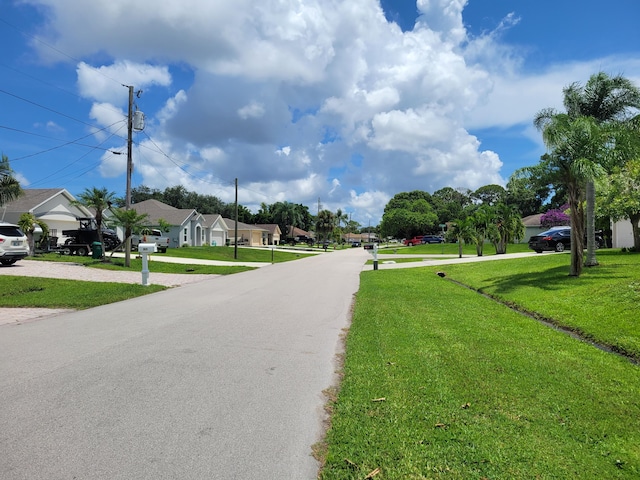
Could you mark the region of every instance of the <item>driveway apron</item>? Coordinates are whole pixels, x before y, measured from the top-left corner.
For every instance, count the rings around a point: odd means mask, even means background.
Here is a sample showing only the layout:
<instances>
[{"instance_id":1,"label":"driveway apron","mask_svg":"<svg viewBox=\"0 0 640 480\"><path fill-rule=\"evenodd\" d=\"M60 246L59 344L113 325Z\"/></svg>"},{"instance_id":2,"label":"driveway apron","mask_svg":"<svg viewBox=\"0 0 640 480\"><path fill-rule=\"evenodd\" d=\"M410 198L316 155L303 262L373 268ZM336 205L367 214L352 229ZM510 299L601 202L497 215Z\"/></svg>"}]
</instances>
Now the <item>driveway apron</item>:
<instances>
[{"instance_id":1,"label":"driveway apron","mask_svg":"<svg viewBox=\"0 0 640 480\"><path fill-rule=\"evenodd\" d=\"M2 326L0 335L0 479L249 479L316 479L318 465L311 455L311 446L321 438L324 401L323 390L335 383L336 357L364 262L371 257L361 249L348 249L275 265L243 273L218 277L118 303L22 324Z\"/></svg>"}]
</instances>

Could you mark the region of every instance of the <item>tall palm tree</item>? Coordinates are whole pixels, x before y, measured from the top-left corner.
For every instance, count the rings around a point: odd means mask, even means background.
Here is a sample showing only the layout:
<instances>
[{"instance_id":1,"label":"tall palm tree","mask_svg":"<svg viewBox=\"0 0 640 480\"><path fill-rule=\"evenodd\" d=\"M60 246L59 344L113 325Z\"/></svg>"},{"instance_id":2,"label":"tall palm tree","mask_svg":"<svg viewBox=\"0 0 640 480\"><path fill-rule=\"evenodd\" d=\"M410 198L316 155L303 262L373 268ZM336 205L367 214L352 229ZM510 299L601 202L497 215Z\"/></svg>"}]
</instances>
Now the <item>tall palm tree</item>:
<instances>
[{"instance_id":1,"label":"tall palm tree","mask_svg":"<svg viewBox=\"0 0 640 480\"><path fill-rule=\"evenodd\" d=\"M10 166L8 157L3 154L0 161L0 206L12 201L22 194L22 190L18 181L13 175L13 171Z\"/></svg>"},{"instance_id":2,"label":"tall palm tree","mask_svg":"<svg viewBox=\"0 0 640 480\"><path fill-rule=\"evenodd\" d=\"M599 159L603 157L602 150L606 148L606 143L602 140L606 137L602 129L592 117L572 117L567 114L557 114L550 116L539 114L534 121L535 126L542 132L544 142L551 150L550 154L544 155L542 159L542 164L551 175L555 177L555 181L564 185L567 191L571 220L571 259L570 276L579 276L582 270L583 263L584 235L584 204L587 181L599 177L603 171L603 167L590 159Z\"/></svg>"},{"instance_id":3,"label":"tall palm tree","mask_svg":"<svg viewBox=\"0 0 640 480\"><path fill-rule=\"evenodd\" d=\"M321 235L323 240L327 240L329 235L333 230L335 223L335 217L334 213L329 210L321 210L318 214L316 225L316 231ZM320 240L318 237L317 241Z\"/></svg>"},{"instance_id":4,"label":"tall palm tree","mask_svg":"<svg viewBox=\"0 0 640 480\"><path fill-rule=\"evenodd\" d=\"M628 79L620 75L612 77L603 72L598 72L590 77L584 86L576 81L563 89L565 111L571 118L584 117L592 117L597 124L623 124L636 114L636 109L640 108L640 90ZM586 183L587 223L587 258L585 262L586 266L597 266L595 239L595 188L594 177L585 178ZM591 162L596 162L610 171L610 165L606 165L605 159L599 158L590 158ZM557 114L552 109L546 109L550 115Z\"/></svg>"},{"instance_id":5,"label":"tall palm tree","mask_svg":"<svg viewBox=\"0 0 640 480\"><path fill-rule=\"evenodd\" d=\"M85 191L78 195L78 199L75 203L83 206L87 208L95 210L95 217L98 233L98 238L101 245L104 259L105 246L102 232L103 216L103 212L109 208L115 201L116 197L114 192L110 192L105 188L98 189L94 187L92 188L86 188Z\"/></svg>"}]
</instances>

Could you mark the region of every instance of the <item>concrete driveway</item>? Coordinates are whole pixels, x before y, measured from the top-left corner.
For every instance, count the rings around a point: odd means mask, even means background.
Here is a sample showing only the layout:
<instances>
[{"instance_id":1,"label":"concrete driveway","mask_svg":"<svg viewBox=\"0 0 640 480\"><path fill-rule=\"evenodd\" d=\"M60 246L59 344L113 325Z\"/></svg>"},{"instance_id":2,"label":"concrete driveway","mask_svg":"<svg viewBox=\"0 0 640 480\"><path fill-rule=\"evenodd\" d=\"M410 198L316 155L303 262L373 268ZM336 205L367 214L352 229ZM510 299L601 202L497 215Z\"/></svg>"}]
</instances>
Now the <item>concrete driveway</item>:
<instances>
[{"instance_id":1,"label":"concrete driveway","mask_svg":"<svg viewBox=\"0 0 640 480\"><path fill-rule=\"evenodd\" d=\"M361 249L349 249L262 268L254 271L203 280L174 289L84 311L61 314L39 321L3 326L0 331L0 479L251 479L316 479L318 465L311 455L311 446L321 438L325 399L322 391L335 383L336 357L364 262L371 256Z\"/></svg>"}]
</instances>

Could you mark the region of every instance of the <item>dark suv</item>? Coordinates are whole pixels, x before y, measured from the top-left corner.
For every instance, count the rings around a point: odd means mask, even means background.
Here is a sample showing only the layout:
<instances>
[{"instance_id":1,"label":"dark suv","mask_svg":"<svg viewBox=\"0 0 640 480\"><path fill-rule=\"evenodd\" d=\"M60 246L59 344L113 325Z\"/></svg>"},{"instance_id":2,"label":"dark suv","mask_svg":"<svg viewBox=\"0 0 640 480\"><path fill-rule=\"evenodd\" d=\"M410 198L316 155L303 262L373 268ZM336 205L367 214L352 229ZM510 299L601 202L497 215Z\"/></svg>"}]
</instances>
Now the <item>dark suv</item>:
<instances>
[{"instance_id":1,"label":"dark suv","mask_svg":"<svg viewBox=\"0 0 640 480\"><path fill-rule=\"evenodd\" d=\"M29 255L29 249L26 235L22 232L18 226L14 224L4 223L0 223L0 263L4 266L12 265L17 261Z\"/></svg>"}]
</instances>

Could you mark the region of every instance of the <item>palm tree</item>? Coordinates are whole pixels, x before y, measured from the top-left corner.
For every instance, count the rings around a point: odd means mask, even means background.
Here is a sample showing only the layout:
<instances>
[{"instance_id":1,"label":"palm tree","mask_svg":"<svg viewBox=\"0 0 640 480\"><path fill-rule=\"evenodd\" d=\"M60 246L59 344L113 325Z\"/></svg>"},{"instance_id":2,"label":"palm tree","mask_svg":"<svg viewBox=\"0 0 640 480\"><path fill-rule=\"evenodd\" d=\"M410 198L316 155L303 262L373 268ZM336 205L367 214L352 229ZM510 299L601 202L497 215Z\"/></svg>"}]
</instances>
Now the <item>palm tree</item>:
<instances>
[{"instance_id":1,"label":"palm tree","mask_svg":"<svg viewBox=\"0 0 640 480\"><path fill-rule=\"evenodd\" d=\"M454 221L452 225L452 234L457 238L459 258L462 258L463 247L463 243L476 243L476 232L473 217L468 217Z\"/></svg>"},{"instance_id":2,"label":"palm tree","mask_svg":"<svg viewBox=\"0 0 640 480\"><path fill-rule=\"evenodd\" d=\"M278 202L273 205L271 210L273 221L278 224L282 232L286 232L285 235L293 237L294 228L302 223L302 215L297 204L286 201L282 202ZM292 229L288 229L290 225ZM292 235L288 235L290 231Z\"/></svg>"},{"instance_id":3,"label":"palm tree","mask_svg":"<svg viewBox=\"0 0 640 480\"><path fill-rule=\"evenodd\" d=\"M22 194L22 190L18 181L13 177L13 171L10 167L8 157L3 154L0 161L0 206L12 201Z\"/></svg>"},{"instance_id":4,"label":"palm tree","mask_svg":"<svg viewBox=\"0 0 640 480\"><path fill-rule=\"evenodd\" d=\"M569 116L575 118L582 116L592 118L597 124L622 125L636 113L635 109L640 108L640 90L628 79L620 75L611 77L603 72L598 72L590 77L584 86L576 81L563 89L564 99L564 105ZM595 188L594 177L587 177L586 181L587 225L587 253L586 266L593 266L597 265L595 241ZM592 157L587 159L595 162L606 168L606 159ZM550 113L554 114L553 110L546 110Z\"/></svg>"},{"instance_id":5,"label":"palm tree","mask_svg":"<svg viewBox=\"0 0 640 480\"><path fill-rule=\"evenodd\" d=\"M22 231L26 234L29 247L30 255L35 255L35 249L34 234L37 227L41 227L42 233L41 242L47 240L49 233L49 229L47 224L41 220L37 219L32 213L26 212L21 215L18 222L18 225Z\"/></svg>"},{"instance_id":6,"label":"palm tree","mask_svg":"<svg viewBox=\"0 0 640 480\"><path fill-rule=\"evenodd\" d=\"M496 250L496 254L507 254L507 245L514 240L522 238L525 232L525 228L518 210L516 207L500 203L494 207L496 227L493 242Z\"/></svg>"},{"instance_id":7,"label":"palm tree","mask_svg":"<svg viewBox=\"0 0 640 480\"><path fill-rule=\"evenodd\" d=\"M110 192L105 188L99 189L94 187L92 188L88 188L78 196L78 200L73 203L81 205L87 208L95 210L95 217L98 233L98 238L101 245L104 259L105 246L102 231L103 217L103 213L106 209L110 208L116 197L114 192Z\"/></svg>"},{"instance_id":8,"label":"palm tree","mask_svg":"<svg viewBox=\"0 0 640 480\"><path fill-rule=\"evenodd\" d=\"M130 245L130 239L134 231L138 231L147 225L148 219L148 214L138 214L135 209L118 208L113 210L113 218L112 222L116 225L122 227L125 233L124 243ZM125 266L130 268L130 257L125 256Z\"/></svg>"},{"instance_id":9,"label":"palm tree","mask_svg":"<svg viewBox=\"0 0 640 480\"><path fill-rule=\"evenodd\" d=\"M321 210L318 214L316 225L316 231L322 236L323 240L327 240L329 235L333 230L335 223L335 217L334 213L329 210ZM317 241L321 240L318 237Z\"/></svg>"},{"instance_id":10,"label":"palm tree","mask_svg":"<svg viewBox=\"0 0 640 480\"><path fill-rule=\"evenodd\" d=\"M496 225L495 222L495 213L492 207L487 205L483 205L476 209L469 219L472 223L475 231L473 238L476 248L477 256L483 256L483 252L484 242L486 238L495 238Z\"/></svg>"},{"instance_id":11,"label":"palm tree","mask_svg":"<svg viewBox=\"0 0 640 480\"><path fill-rule=\"evenodd\" d=\"M571 259L570 276L579 276L581 272L583 263L584 231L584 206L586 182L602 175L603 169L599 164L590 160L603 158L602 150L606 148L602 129L592 117L572 117L567 114L556 114L551 116L539 114L534 121L535 126L542 131L544 143L553 151L542 157L542 165L555 177L555 181L566 186L571 216Z\"/></svg>"}]
</instances>

